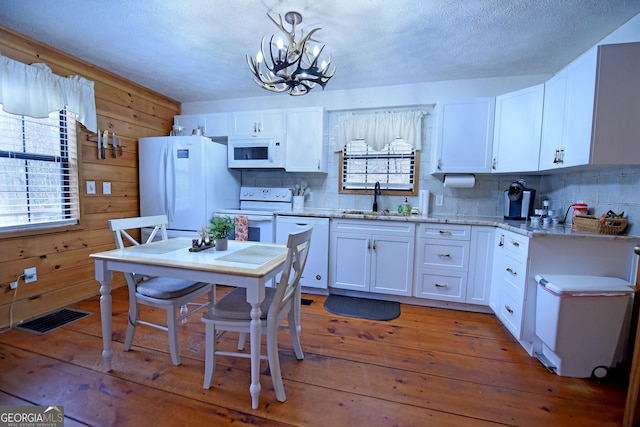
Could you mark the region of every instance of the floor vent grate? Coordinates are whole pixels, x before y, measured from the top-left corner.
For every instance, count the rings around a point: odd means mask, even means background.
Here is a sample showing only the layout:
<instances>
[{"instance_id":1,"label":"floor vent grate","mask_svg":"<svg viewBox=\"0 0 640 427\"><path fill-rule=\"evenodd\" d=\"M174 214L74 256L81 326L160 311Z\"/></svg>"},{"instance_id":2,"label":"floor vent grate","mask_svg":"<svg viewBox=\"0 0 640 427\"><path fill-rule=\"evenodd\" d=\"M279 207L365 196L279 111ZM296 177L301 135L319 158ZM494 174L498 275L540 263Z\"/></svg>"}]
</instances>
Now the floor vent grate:
<instances>
[{"instance_id":1,"label":"floor vent grate","mask_svg":"<svg viewBox=\"0 0 640 427\"><path fill-rule=\"evenodd\" d=\"M94 313L73 309L63 309L28 321L15 326L16 329L24 330L36 334L41 335L72 323L90 315Z\"/></svg>"}]
</instances>

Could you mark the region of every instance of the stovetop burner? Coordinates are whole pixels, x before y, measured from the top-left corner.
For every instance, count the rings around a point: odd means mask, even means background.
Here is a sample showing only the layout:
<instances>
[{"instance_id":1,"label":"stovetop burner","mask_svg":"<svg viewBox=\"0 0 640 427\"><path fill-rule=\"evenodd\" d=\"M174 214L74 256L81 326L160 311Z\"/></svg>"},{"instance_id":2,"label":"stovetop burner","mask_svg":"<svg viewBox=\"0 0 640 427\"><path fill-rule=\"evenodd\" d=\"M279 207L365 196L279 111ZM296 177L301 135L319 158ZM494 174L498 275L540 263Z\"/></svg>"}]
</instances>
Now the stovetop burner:
<instances>
[{"instance_id":1,"label":"stovetop burner","mask_svg":"<svg viewBox=\"0 0 640 427\"><path fill-rule=\"evenodd\" d=\"M292 195L290 189L286 188L270 187L241 187L240 192L240 209L229 209L219 210L218 213L233 214L256 215L268 215L278 211L292 212Z\"/></svg>"}]
</instances>

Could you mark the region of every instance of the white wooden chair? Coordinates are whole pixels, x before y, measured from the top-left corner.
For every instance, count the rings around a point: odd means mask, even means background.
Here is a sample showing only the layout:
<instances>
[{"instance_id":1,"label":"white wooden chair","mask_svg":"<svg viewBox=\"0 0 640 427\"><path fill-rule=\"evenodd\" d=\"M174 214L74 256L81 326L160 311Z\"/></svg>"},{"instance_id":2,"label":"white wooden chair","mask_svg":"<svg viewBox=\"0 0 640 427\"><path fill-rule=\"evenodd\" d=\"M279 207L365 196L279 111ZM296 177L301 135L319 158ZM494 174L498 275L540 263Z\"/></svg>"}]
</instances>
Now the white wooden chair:
<instances>
[{"instance_id":1,"label":"white wooden chair","mask_svg":"<svg viewBox=\"0 0 640 427\"><path fill-rule=\"evenodd\" d=\"M277 328L286 316L288 320L288 327L296 357L301 361L304 357L299 338L299 315L301 294L300 280L307 259L312 231L312 226L301 231L289 235L287 244L288 252L281 277L275 288L266 288L265 299L261 305L262 315L262 331L267 336L267 355L260 355L261 359L268 360L277 400L284 402L286 397L282 380L278 353ZM216 351L216 331L233 331L241 333L238 350L242 350L244 346L244 339L250 331L250 304L246 302L246 289L237 288L222 298L203 315L202 320L205 324L205 357L204 388L209 389L213 380L215 368L215 355L222 355L250 358L251 354L245 353L221 351Z\"/></svg>"},{"instance_id":2,"label":"white wooden chair","mask_svg":"<svg viewBox=\"0 0 640 427\"><path fill-rule=\"evenodd\" d=\"M148 277L133 273L124 273L129 292L129 304L128 325L124 347L125 351L130 350L137 325L141 324L167 331L171 358L174 365L180 365L180 358L178 342L177 324L201 309L209 306L215 299L215 286L210 284L172 278L158 277ZM158 234L163 241L168 239L166 228L167 220L167 215L152 216L109 220L109 227L115 233L116 248L125 248L125 239L132 245L146 244L154 240ZM167 316L166 325L161 325L140 319L139 303L166 310ZM152 227L153 231L146 241L142 243L133 238L127 230ZM206 303L194 303L193 301L206 294L210 294ZM189 306L194 307L191 311L187 310Z\"/></svg>"}]
</instances>

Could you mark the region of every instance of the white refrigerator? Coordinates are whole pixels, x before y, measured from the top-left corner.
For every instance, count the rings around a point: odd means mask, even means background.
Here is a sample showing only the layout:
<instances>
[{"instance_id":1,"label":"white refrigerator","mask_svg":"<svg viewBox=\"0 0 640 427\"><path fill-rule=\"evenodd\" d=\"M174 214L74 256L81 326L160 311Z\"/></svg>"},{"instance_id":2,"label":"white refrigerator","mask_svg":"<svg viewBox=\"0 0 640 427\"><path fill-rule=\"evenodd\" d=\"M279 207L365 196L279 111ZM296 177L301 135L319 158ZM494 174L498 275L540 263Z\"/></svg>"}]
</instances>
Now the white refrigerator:
<instances>
[{"instance_id":1,"label":"white refrigerator","mask_svg":"<svg viewBox=\"0 0 640 427\"><path fill-rule=\"evenodd\" d=\"M217 209L239 209L240 173L227 168L227 146L202 136L172 136L168 137L147 137L139 139L138 145L140 216L167 214L168 220L167 229L170 237L185 236L195 236L206 226Z\"/></svg>"}]
</instances>

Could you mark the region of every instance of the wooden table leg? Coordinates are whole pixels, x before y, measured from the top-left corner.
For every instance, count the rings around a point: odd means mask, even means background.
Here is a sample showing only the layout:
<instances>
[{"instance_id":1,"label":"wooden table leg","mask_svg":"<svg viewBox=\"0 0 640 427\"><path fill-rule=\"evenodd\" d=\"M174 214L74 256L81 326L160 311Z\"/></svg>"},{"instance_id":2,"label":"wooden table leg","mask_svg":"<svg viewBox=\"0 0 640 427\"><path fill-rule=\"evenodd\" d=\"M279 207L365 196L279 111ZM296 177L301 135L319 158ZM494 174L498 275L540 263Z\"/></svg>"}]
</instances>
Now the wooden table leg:
<instances>
[{"instance_id":1,"label":"wooden table leg","mask_svg":"<svg viewBox=\"0 0 640 427\"><path fill-rule=\"evenodd\" d=\"M251 369L251 379L250 392L252 399L252 408L257 409L259 405L259 395L261 390L260 379L261 325L260 319L261 315L260 303L252 303L251 315L250 332Z\"/></svg>"},{"instance_id":2,"label":"wooden table leg","mask_svg":"<svg viewBox=\"0 0 640 427\"><path fill-rule=\"evenodd\" d=\"M111 288L110 284L112 279L112 272L105 269L104 261L95 260L95 272L96 280L101 283L100 292L100 306L102 330L103 346L102 357L104 361L106 371L111 371L112 367L113 352L112 347L112 305Z\"/></svg>"}]
</instances>

